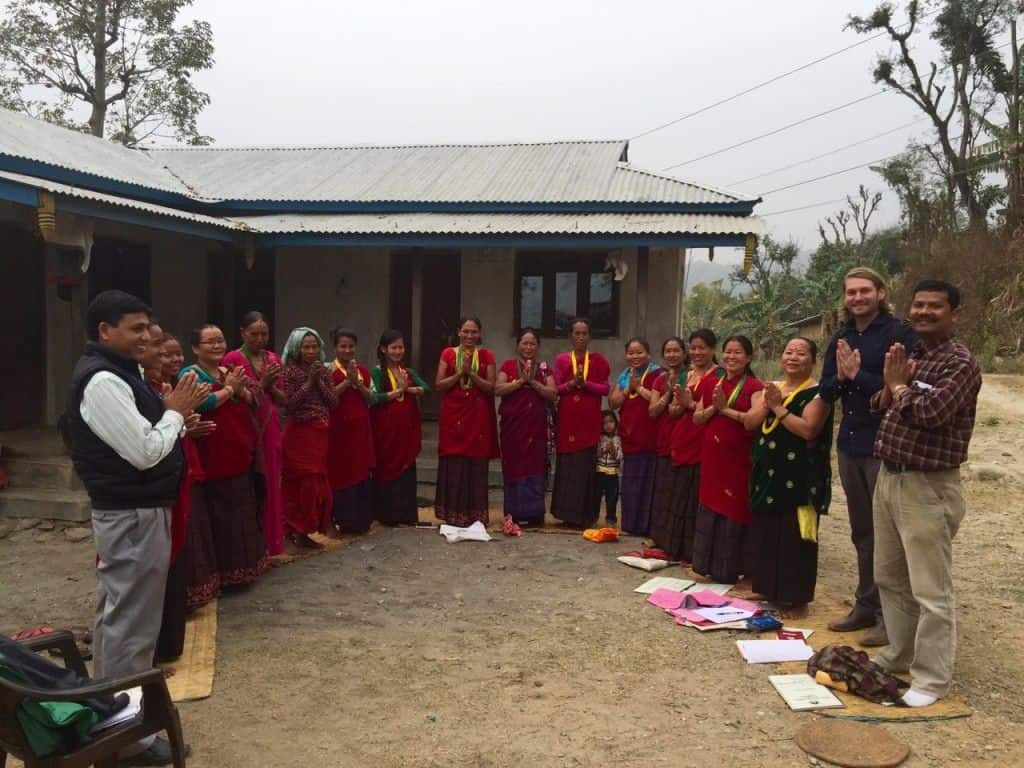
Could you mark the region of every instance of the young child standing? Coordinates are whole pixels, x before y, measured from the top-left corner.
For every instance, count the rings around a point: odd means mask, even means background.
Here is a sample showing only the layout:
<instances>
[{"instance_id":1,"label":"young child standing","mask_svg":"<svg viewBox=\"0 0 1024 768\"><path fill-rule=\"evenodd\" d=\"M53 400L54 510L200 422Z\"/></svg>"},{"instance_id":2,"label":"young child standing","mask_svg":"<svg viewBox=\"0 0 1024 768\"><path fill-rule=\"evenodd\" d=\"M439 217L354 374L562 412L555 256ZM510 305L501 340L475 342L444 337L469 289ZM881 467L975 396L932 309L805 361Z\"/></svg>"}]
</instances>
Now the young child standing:
<instances>
[{"instance_id":1,"label":"young child standing","mask_svg":"<svg viewBox=\"0 0 1024 768\"><path fill-rule=\"evenodd\" d=\"M604 499L606 524L610 527L617 526L617 507L619 492L619 480L623 458L621 442L618 432L618 418L612 410L604 410L602 414L602 431L597 452L598 500Z\"/></svg>"}]
</instances>

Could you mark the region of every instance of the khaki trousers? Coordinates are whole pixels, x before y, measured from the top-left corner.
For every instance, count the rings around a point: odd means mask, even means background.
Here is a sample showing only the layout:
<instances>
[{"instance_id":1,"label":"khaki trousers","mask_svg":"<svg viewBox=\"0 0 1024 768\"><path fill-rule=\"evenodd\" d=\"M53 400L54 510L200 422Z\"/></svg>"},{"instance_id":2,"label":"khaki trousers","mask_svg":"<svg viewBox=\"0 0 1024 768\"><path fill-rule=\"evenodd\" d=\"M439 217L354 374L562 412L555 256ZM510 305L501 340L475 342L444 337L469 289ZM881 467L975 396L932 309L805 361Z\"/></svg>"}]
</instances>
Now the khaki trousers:
<instances>
[{"instance_id":1,"label":"khaki trousers","mask_svg":"<svg viewBox=\"0 0 1024 768\"><path fill-rule=\"evenodd\" d=\"M947 695L953 676L956 646L955 602L952 579L952 543L965 512L959 469L930 472L909 471L898 473L891 472L882 464L873 496L874 522L874 573L889 641L876 656L876 661L886 669L895 672L911 672L913 689L938 697Z\"/></svg>"}]
</instances>

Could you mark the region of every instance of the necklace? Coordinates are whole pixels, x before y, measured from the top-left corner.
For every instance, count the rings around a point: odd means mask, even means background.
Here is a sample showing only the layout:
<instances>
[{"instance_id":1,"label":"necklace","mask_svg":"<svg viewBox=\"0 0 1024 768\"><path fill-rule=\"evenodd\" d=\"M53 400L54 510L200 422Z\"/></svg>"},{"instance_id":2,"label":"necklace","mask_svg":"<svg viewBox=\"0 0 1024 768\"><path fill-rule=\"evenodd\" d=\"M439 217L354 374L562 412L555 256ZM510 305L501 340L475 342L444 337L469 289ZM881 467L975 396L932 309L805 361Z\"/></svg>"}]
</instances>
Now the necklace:
<instances>
[{"instance_id":1,"label":"necklace","mask_svg":"<svg viewBox=\"0 0 1024 768\"><path fill-rule=\"evenodd\" d=\"M251 352L244 343L238 350L247 360L255 373L259 373L265 366L265 355L261 352L258 358L260 362L260 366L257 366L256 361L253 357Z\"/></svg>"},{"instance_id":2,"label":"necklace","mask_svg":"<svg viewBox=\"0 0 1024 768\"><path fill-rule=\"evenodd\" d=\"M473 379L469 374L460 376L459 382L459 386L465 390L470 390L473 386ZM461 345L456 348L456 369L462 372L464 361L464 350ZM474 347L471 368L473 374L478 374L479 370L479 348Z\"/></svg>"},{"instance_id":3,"label":"necklace","mask_svg":"<svg viewBox=\"0 0 1024 768\"><path fill-rule=\"evenodd\" d=\"M643 382L646 377L650 372L652 368L653 363L648 363L646 368L642 375L639 376L638 390L640 386L642 386ZM628 395L628 399L634 399L640 396L639 391L636 391ZM628 376L627 379L628 382Z\"/></svg>"},{"instance_id":4,"label":"necklace","mask_svg":"<svg viewBox=\"0 0 1024 768\"><path fill-rule=\"evenodd\" d=\"M590 364L590 354L588 349L584 356L583 369L582 376L584 381L586 381L588 377ZM572 371L574 378L577 374L578 368L578 364L575 351L570 351L570 358L572 366Z\"/></svg>"},{"instance_id":5,"label":"necklace","mask_svg":"<svg viewBox=\"0 0 1024 768\"><path fill-rule=\"evenodd\" d=\"M788 409L788 408L798 393L810 387L813 383L813 379L809 377L788 394L781 404ZM773 413L769 413L761 427L762 433L767 435L776 429L781 422L781 419L777 418Z\"/></svg>"},{"instance_id":6,"label":"necklace","mask_svg":"<svg viewBox=\"0 0 1024 768\"><path fill-rule=\"evenodd\" d=\"M747 376L746 372L742 377L734 388L727 401L726 407L730 409L737 399L744 386Z\"/></svg>"},{"instance_id":7,"label":"necklace","mask_svg":"<svg viewBox=\"0 0 1024 768\"><path fill-rule=\"evenodd\" d=\"M389 380L391 391L398 391L398 382L390 366L389 365L386 369ZM399 366L399 371L406 379L408 382L408 378L405 369ZM396 400L400 402L404 400L405 396L404 391Z\"/></svg>"}]
</instances>

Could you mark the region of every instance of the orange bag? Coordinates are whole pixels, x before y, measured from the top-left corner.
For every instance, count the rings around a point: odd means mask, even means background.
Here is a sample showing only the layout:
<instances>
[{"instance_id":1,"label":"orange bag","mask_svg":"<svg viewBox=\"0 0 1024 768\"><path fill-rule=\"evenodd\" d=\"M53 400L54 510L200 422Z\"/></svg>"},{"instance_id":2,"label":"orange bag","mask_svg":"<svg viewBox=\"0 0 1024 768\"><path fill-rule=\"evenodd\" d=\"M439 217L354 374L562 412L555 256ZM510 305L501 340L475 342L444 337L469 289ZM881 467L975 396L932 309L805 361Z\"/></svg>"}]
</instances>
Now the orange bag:
<instances>
[{"instance_id":1,"label":"orange bag","mask_svg":"<svg viewBox=\"0 0 1024 768\"><path fill-rule=\"evenodd\" d=\"M600 543L617 541L619 537L619 533L617 529L608 527L597 529L587 529L583 531L583 537L590 541Z\"/></svg>"}]
</instances>

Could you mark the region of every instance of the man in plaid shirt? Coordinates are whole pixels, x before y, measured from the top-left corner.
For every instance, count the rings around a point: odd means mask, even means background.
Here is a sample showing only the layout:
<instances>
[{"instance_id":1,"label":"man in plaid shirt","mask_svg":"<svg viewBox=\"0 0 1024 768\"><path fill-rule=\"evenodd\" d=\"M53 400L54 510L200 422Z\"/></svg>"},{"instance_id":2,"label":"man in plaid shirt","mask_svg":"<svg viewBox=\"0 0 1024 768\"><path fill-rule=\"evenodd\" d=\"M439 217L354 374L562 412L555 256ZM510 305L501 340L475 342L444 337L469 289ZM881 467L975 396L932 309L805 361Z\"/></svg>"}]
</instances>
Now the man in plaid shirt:
<instances>
[{"instance_id":1,"label":"man in plaid shirt","mask_svg":"<svg viewBox=\"0 0 1024 768\"><path fill-rule=\"evenodd\" d=\"M954 326L960 314L960 290L955 286L940 280L924 280L916 285L908 318L919 340L910 355L900 343L893 344L886 356L883 374L885 386L871 398L871 410L882 416L873 451L882 462L874 494L875 575L889 641L874 660L890 672L911 672L912 686L902 699L908 706L927 706L946 695L952 680L956 646L955 607L952 579L952 540L965 513L959 470L966 457L975 419L977 397L981 384L980 367L967 348L953 339Z\"/></svg>"}]
</instances>

